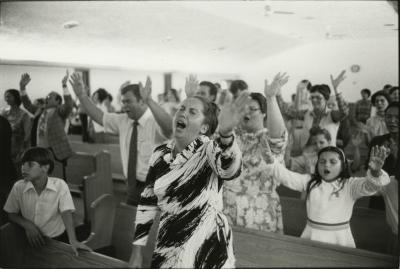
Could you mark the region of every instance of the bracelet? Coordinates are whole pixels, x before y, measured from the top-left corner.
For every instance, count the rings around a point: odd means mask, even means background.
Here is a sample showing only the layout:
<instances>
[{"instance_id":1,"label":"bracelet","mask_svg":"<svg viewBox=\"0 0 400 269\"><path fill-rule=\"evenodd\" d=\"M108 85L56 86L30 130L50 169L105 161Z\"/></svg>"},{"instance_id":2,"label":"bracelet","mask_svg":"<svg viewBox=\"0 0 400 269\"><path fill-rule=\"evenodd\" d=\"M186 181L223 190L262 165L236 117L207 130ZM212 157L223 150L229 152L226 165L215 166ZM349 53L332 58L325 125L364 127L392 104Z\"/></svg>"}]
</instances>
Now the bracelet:
<instances>
[{"instance_id":1,"label":"bracelet","mask_svg":"<svg viewBox=\"0 0 400 269\"><path fill-rule=\"evenodd\" d=\"M226 136L222 135L220 131L219 134L222 139L223 138L233 138L234 136L232 132L231 133L230 135Z\"/></svg>"},{"instance_id":2,"label":"bracelet","mask_svg":"<svg viewBox=\"0 0 400 269\"><path fill-rule=\"evenodd\" d=\"M65 88L68 86L66 84L62 84L62 87Z\"/></svg>"}]
</instances>

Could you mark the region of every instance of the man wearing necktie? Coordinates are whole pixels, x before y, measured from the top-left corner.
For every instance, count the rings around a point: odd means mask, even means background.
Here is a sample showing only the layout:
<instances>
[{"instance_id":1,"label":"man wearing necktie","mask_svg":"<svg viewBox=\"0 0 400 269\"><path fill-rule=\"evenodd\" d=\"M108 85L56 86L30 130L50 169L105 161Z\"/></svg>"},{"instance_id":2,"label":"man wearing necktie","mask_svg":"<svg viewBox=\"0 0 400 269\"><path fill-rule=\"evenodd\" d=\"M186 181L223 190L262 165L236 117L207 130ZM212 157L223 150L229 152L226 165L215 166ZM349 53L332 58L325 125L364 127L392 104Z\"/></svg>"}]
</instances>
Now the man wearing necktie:
<instances>
[{"instance_id":1,"label":"man wearing necktie","mask_svg":"<svg viewBox=\"0 0 400 269\"><path fill-rule=\"evenodd\" d=\"M172 133L172 117L153 100L151 96L151 81L148 76L144 88L141 83L125 85L121 89L121 101L123 114L109 113L105 113L95 106L84 92L84 88L82 79L78 73L74 73L71 77L70 81L75 93L88 114L94 121L103 126L106 133L117 134L119 138L121 157L124 176L127 178L127 204L135 206L138 204L141 192L144 188L148 168L149 159L155 147L159 145L167 139Z\"/></svg>"}]
</instances>

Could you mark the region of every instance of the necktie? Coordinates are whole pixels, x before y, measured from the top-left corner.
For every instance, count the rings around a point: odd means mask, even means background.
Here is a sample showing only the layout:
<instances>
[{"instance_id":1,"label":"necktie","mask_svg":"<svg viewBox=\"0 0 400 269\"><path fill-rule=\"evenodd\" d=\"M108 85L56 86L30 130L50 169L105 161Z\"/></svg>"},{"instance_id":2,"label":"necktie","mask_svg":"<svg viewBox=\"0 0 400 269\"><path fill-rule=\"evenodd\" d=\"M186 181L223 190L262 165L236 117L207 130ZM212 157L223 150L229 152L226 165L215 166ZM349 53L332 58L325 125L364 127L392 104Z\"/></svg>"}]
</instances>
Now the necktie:
<instances>
[{"instance_id":1,"label":"necktie","mask_svg":"<svg viewBox=\"0 0 400 269\"><path fill-rule=\"evenodd\" d=\"M127 180L128 184L128 201L134 193L136 186L136 181L137 159L137 140L138 136L137 127L139 123L136 121L133 122L133 127L131 136L129 152L128 165L128 173L127 171L128 176Z\"/></svg>"}]
</instances>

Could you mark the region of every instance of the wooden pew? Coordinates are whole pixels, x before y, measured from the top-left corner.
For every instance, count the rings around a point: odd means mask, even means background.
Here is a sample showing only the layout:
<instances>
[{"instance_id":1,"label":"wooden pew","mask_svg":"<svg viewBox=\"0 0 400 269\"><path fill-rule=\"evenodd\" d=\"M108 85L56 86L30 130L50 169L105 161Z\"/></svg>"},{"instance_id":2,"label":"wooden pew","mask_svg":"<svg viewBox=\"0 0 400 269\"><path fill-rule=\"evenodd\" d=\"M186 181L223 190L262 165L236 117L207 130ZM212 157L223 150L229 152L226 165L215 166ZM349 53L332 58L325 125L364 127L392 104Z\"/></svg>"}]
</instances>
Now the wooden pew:
<instances>
[{"instance_id":1,"label":"wooden pew","mask_svg":"<svg viewBox=\"0 0 400 269\"><path fill-rule=\"evenodd\" d=\"M348 248L279 234L257 231L234 226L233 230L234 248L237 261L235 266L240 267L304 267L308 268L313 267L330 267L334 268L343 267L375 267L386 268L398 266L399 258L397 257L372 252L353 248Z\"/></svg>"},{"instance_id":2,"label":"wooden pew","mask_svg":"<svg viewBox=\"0 0 400 269\"><path fill-rule=\"evenodd\" d=\"M83 192L84 210L85 222L91 222L92 220L89 215L90 213L90 208L92 203L103 194L108 194L113 195L113 183L111 175L110 154L106 151L102 151L95 156L95 163L96 171L90 175L84 177L83 184Z\"/></svg>"},{"instance_id":3,"label":"wooden pew","mask_svg":"<svg viewBox=\"0 0 400 269\"><path fill-rule=\"evenodd\" d=\"M90 237L85 241L87 245L94 249L97 249L112 246L113 248L111 256L124 261L128 262L132 251L132 244L134 237L135 228L134 224L136 215L136 207L121 203L117 207L114 199L110 194L104 194L91 204L91 211L92 227ZM144 266L150 266L152 254L155 246L155 242L157 234L159 215L157 215L156 220L157 226L153 226L150 232L149 239L149 243L145 248L145 253L143 263Z\"/></svg>"},{"instance_id":4,"label":"wooden pew","mask_svg":"<svg viewBox=\"0 0 400 269\"><path fill-rule=\"evenodd\" d=\"M7 223L0 228L0 267L5 268L79 268L126 268L128 264L120 260L93 252L79 251L79 256L75 256L70 246L64 243L50 239L46 239L46 245L39 248L32 248L28 243L25 233L22 228L14 224Z\"/></svg>"},{"instance_id":5,"label":"wooden pew","mask_svg":"<svg viewBox=\"0 0 400 269\"><path fill-rule=\"evenodd\" d=\"M385 253L387 252L387 243L391 235L391 231L389 225L387 225L384 211L375 210L361 207L354 207L353 214L350 224L351 228L357 248L364 249L376 252ZM282 207L284 230L285 234L299 237L301 234L306 224L306 214L305 201L299 199L287 197L280 197Z\"/></svg>"}]
</instances>

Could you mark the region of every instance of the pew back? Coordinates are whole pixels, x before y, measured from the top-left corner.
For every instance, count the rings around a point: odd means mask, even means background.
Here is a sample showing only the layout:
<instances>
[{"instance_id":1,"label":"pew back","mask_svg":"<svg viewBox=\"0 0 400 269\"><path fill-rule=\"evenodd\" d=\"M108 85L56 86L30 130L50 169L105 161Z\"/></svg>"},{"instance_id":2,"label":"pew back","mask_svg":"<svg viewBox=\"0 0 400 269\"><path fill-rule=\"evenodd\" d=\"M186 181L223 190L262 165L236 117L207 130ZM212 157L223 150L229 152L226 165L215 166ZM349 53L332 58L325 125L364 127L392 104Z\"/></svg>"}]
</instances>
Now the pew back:
<instances>
[{"instance_id":1,"label":"pew back","mask_svg":"<svg viewBox=\"0 0 400 269\"><path fill-rule=\"evenodd\" d=\"M79 251L79 256L76 257L69 245L50 239L46 239L46 245L39 248L32 248L28 243L24 232L22 228L14 224L7 223L0 228L0 267L9 268L67 268L126 268L128 263L93 252Z\"/></svg>"}]
</instances>

